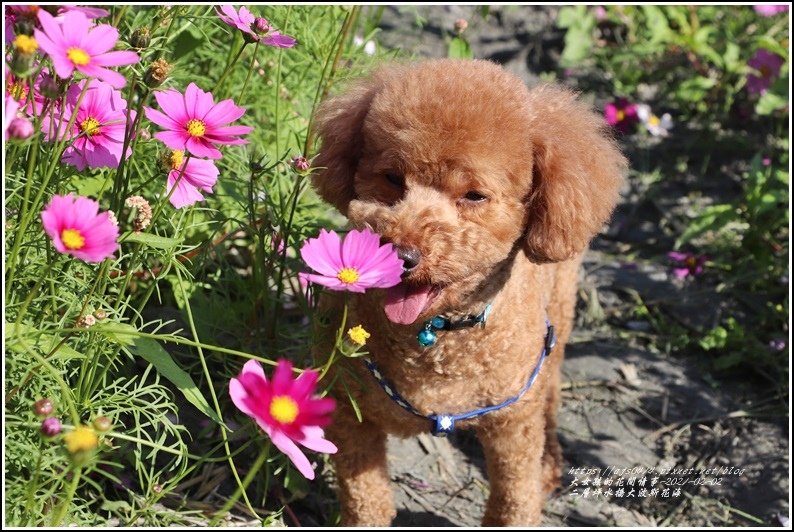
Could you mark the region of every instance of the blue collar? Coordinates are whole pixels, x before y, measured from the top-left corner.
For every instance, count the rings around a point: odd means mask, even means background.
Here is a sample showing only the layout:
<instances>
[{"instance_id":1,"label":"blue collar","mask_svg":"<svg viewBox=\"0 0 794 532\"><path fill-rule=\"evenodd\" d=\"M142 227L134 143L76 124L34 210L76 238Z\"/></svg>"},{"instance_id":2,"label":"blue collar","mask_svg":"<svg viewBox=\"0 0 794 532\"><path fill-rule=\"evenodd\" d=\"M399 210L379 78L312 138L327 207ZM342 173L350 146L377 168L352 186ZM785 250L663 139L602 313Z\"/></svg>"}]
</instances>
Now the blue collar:
<instances>
[{"instance_id":1,"label":"blue collar","mask_svg":"<svg viewBox=\"0 0 794 532\"><path fill-rule=\"evenodd\" d=\"M493 305L488 303L483 312L476 316L470 315L458 321L454 321L441 315L438 315L425 322L422 329L417 335L418 342L424 347L431 347L437 342L437 335L435 331L442 330L456 330L479 325L484 329L487 318L490 313Z\"/></svg>"},{"instance_id":2,"label":"blue collar","mask_svg":"<svg viewBox=\"0 0 794 532\"><path fill-rule=\"evenodd\" d=\"M542 352L538 361L526 384L516 395L498 404L481 408L458 414L437 414L423 415L412 406L408 401L401 397L392 384L386 379L372 360L368 358L363 358L368 369L387 395L401 407L414 415L430 420L432 424L431 433L436 436L446 436L454 431L456 421L468 419L481 416L508 406L516 402L530 389L537 377L544 361L556 343L556 338L553 326L546 320L547 329ZM490 309L490 305L486 308L485 315Z\"/></svg>"}]
</instances>

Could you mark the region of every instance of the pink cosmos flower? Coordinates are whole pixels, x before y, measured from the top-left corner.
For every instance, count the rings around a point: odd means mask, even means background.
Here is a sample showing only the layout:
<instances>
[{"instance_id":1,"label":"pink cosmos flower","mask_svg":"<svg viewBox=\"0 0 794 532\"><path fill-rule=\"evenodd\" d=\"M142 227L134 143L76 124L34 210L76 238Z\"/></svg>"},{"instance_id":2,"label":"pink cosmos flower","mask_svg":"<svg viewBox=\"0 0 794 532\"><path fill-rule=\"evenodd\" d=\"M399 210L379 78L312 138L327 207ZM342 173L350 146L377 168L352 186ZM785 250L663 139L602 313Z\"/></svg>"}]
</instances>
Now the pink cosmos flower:
<instances>
[{"instance_id":1,"label":"pink cosmos flower","mask_svg":"<svg viewBox=\"0 0 794 532\"><path fill-rule=\"evenodd\" d=\"M273 28L265 18L261 17L255 17L248 9L243 6L237 11L230 5L222 5L217 12L220 19L229 26L234 27L241 31L245 39L249 42L254 42L258 41L262 44L276 47L287 48L293 47L297 41L294 38L283 34Z\"/></svg>"},{"instance_id":2,"label":"pink cosmos flower","mask_svg":"<svg viewBox=\"0 0 794 532\"><path fill-rule=\"evenodd\" d=\"M148 107L144 109L148 119L167 130L153 135L173 150L186 150L196 156L219 160L221 153L213 144L246 144L247 141L237 136L249 133L253 128L246 126L228 126L224 125L239 119L245 112L244 108L236 106L231 99L224 100L215 105L212 93L201 90L193 83L189 83L184 95L173 89L155 92L155 97L163 112Z\"/></svg>"},{"instance_id":3,"label":"pink cosmos flower","mask_svg":"<svg viewBox=\"0 0 794 532\"><path fill-rule=\"evenodd\" d=\"M754 11L759 14L765 17L770 17L780 13L788 11L789 7L788 5L770 5L757 5L753 6Z\"/></svg>"},{"instance_id":4,"label":"pink cosmos flower","mask_svg":"<svg viewBox=\"0 0 794 532\"><path fill-rule=\"evenodd\" d=\"M191 205L204 199L200 189L211 194L219 174L219 170L211 160L190 158L185 161L184 152L180 150L174 150L167 161L170 166L167 181L167 193L176 185L176 189L171 195L169 201L176 209Z\"/></svg>"},{"instance_id":5,"label":"pink cosmos flower","mask_svg":"<svg viewBox=\"0 0 794 532\"><path fill-rule=\"evenodd\" d=\"M105 67L127 65L139 62L139 56L131 51L112 51L118 39L118 31L107 23L91 28L92 21L80 11L67 11L57 20L45 10L39 10L38 18L44 30L34 29L34 35L41 49L49 55L53 62L56 74L61 78L69 78L75 69L86 76L100 79L109 83L115 88L125 87L126 81L122 75Z\"/></svg>"},{"instance_id":6,"label":"pink cosmos flower","mask_svg":"<svg viewBox=\"0 0 794 532\"><path fill-rule=\"evenodd\" d=\"M7 141L9 132L9 127L13 121L17 116L17 112L20 106L18 101L9 95L5 95L5 105L3 117L3 123L4 137Z\"/></svg>"},{"instance_id":7,"label":"pink cosmos flower","mask_svg":"<svg viewBox=\"0 0 794 532\"><path fill-rule=\"evenodd\" d=\"M88 198L69 194L65 196L55 195L41 213L42 224L46 233L50 236L57 251L71 255L87 262L99 262L113 255L118 247L117 239L119 235L119 229L111 220L108 212L99 213L99 203Z\"/></svg>"},{"instance_id":8,"label":"pink cosmos flower","mask_svg":"<svg viewBox=\"0 0 794 532\"><path fill-rule=\"evenodd\" d=\"M94 19L107 17L110 13L106 10L101 8L72 5L62 5L59 10L59 15L69 12L80 12L90 19Z\"/></svg>"},{"instance_id":9,"label":"pink cosmos flower","mask_svg":"<svg viewBox=\"0 0 794 532\"><path fill-rule=\"evenodd\" d=\"M604 117L608 124L615 127L621 132L626 133L632 125L639 121L637 114L636 105L630 103L625 99L621 98L606 104L604 110Z\"/></svg>"},{"instance_id":10,"label":"pink cosmos flower","mask_svg":"<svg viewBox=\"0 0 794 532\"><path fill-rule=\"evenodd\" d=\"M71 132L61 131L60 138L76 139L64 152L61 161L82 170L86 168L117 168L121 160L127 117L127 103L122 97L110 84L97 80L84 80L69 87L62 119L57 115L53 121L48 115L43 118L42 127L47 139L52 141L56 127L65 128L75 108L85 83L89 84L79 108L76 109L76 118ZM130 124L134 120L136 113L130 109ZM125 158L132 154L129 146Z\"/></svg>"},{"instance_id":11,"label":"pink cosmos flower","mask_svg":"<svg viewBox=\"0 0 794 532\"><path fill-rule=\"evenodd\" d=\"M388 288L399 284L403 270L403 261L398 257L397 252L391 244L380 246L380 236L367 229L361 231L353 230L348 233L343 242L336 232L322 229L318 238L308 239L301 248L300 253L305 263L318 273L300 273L299 276L310 282L322 285L333 290L363 293L367 288Z\"/></svg>"},{"instance_id":12,"label":"pink cosmos flower","mask_svg":"<svg viewBox=\"0 0 794 532\"><path fill-rule=\"evenodd\" d=\"M237 12L232 5L225 4L216 9L217 14L222 21L231 27L235 27L245 34L249 35L253 37L257 37L252 28L252 26L255 20L255 16L245 7L241 6Z\"/></svg>"},{"instance_id":13,"label":"pink cosmos flower","mask_svg":"<svg viewBox=\"0 0 794 532\"><path fill-rule=\"evenodd\" d=\"M685 252L679 252L671 251L666 255L677 263L677 266L673 268L673 275L679 279L683 279L689 276L694 276L704 272L704 266L708 259L706 256L697 256L691 253Z\"/></svg>"},{"instance_id":14,"label":"pink cosmos flower","mask_svg":"<svg viewBox=\"0 0 794 532\"><path fill-rule=\"evenodd\" d=\"M229 392L235 406L248 416L252 417L280 451L284 453L307 479L312 480L315 474L307 458L297 444L317 452L333 454L338 450L333 443L325 439L322 428L331 422L330 414L335 409L335 400L328 398L313 397L319 374L312 370L305 370L296 379L292 379L292 364L282 358L277 365L272 381L268 380L259 362L251 360L244 365L240 374L229 382Z\"/></svg>"},{"instance_id":15,"label":"pink cosmos flower","mask_svg":"<svg viewBox=\"0 0 794 532\"><path fill-rule=\"evenodd\" d=\"M779 74L784 61L782 57L763 48L758 50L754 56L746 64L756 70L759 74L749 74L747 77L747 90L752 94L761 94L765 93Z\"/></svg>"}]
</instances>

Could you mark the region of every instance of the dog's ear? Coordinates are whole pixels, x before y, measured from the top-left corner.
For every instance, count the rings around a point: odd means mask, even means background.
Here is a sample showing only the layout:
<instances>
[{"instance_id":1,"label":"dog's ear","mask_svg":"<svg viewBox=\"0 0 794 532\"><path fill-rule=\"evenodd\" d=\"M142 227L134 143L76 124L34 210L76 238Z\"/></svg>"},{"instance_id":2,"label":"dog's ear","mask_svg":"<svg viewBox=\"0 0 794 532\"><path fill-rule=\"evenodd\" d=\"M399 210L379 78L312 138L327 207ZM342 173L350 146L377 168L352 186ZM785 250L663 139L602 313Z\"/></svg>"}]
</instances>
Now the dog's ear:
<instances>
[{"instance_id":1,"label":"dog's ear","mask_svg":"<svg viewBox=\"0 0 794 532\"><path fill-rule=\"evenodd\" d=\"M610 216L618 198L619 190L627 165L603 118L592 111L589 105L577 100L575 93L556 85L542 85L529 92L530 133L533 149L532 186L527 202L527 217L526 252L531 259L538 262L553 262L567 259L584 249Z\"/></svg>"},{"instance_id":2,"label":"dog's ear","mask_svg":"<svg viewBox=\"0 0 794 532\"><path fill-rule=\"evenodd\" d=\"M312 164L320 170L313 175L312 181L316 190L322 198L336 207L341 213L346 215L350 201L355 199L354 178L363 145L362 126L375 96L383 86L387 70L381 69L366 79L358 82L339 95L331 98L322 103L315 116L315 131L321 140L319 153Z\"/></svg>"}]
</instances>

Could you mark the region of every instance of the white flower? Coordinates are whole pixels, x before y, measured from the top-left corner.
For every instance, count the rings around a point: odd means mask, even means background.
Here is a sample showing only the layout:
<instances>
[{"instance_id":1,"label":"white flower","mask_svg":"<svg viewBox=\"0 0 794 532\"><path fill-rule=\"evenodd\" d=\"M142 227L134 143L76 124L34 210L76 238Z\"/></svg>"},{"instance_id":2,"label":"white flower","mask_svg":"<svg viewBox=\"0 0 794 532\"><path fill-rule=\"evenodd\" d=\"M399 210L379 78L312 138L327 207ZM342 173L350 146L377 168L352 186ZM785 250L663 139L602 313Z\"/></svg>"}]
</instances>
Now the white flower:
<instances>
[{"instance_id":1,"label":"white flower","mask_svg":"<svg viewBox=\"0 0 794 532\"><path fill-rule=\"evenodd\" d=\"M668 113L663 114L661 118L654 114L651 109L647 104L637 104L636 107L637 116L651 134L658 137L667 137L673 126L672 116Z\"/></svg>"},{"instance_id":2,"label":"white flower","mask_svg":"<svg viewBox=\"0 0 794 532\"><path fill-rule=\"evenodd\" d=\"M363 49L366 54L371 56L376 53L376 43L372 40L364 42L363 37L356 35L353 40L354 45L358 47L363 45Z\"/></svg>"}]
</instances>

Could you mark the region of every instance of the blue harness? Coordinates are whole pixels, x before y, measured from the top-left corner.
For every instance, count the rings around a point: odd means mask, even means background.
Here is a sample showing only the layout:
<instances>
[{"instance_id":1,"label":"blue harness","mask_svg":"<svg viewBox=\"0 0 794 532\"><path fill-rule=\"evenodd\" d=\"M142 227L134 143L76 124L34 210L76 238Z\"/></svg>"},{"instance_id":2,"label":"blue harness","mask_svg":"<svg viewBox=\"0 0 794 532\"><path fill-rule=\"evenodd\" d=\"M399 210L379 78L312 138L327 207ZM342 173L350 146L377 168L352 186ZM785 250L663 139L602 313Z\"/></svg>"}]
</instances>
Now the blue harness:
<instances>
[{"instance_id":1,"label":"blue harness","mask_svg":"<svg viewBox=\"0 0 794 532\"><path fill-rule=\"evenodd\" d=\"M545 359L550 353L556 342L554 327L546 320L546 332L543 349L536 365L527 382L516 395L498 404L481 408L458 414L437 414L423 415L398 393L395 388L384 376L373 361L368 358L363 358L369 371L378 382L386 394L401 407L416 416L428 419L432 422L431 433L435 436L446 436L454 431L456 421L478 417L508 406L516 402L531 388L539 373ZM422 341L422 332L436 330L453 330L478 324L484 327L487 316L492 305L488 305L483 313L476 317L470 317L453 325L448 319L441 316L437 316L427 322L418 337L420 344L425 345ZM437 341L433 333L433 341L426 346L432 346Z\"/></svg>"}]
</instances>

